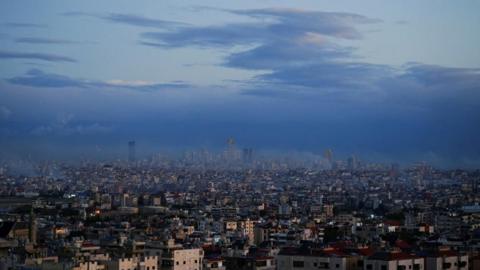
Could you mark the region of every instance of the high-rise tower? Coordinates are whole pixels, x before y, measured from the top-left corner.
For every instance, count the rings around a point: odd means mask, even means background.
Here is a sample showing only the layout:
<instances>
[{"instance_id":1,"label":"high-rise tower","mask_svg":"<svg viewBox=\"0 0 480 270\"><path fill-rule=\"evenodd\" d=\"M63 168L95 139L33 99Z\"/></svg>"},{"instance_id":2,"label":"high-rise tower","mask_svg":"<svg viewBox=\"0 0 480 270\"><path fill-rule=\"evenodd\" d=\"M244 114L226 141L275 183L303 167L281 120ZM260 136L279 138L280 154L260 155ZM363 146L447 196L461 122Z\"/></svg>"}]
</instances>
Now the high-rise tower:
<instances>
[{"instance_id":1,"label":"high-rise tower","mask_svg":"<svg viewBox=\"0 0 480 270\"><path fill-rule=\"evenodd\" d=\"M129 141L128 144L128 161L131 162L135 162L135 141Z\"/></svg>"},{"instance_id":2,"label":"high-rise tower","mask_svg":"<svg viewBox=\"0 0 480 270\"><path fill-rule=\"evenodd\" d=\"M347 163L349 171L350 170L356 170L358 166L358 160L356 156L352 154L352 155L349 159L348 157Z\"/></svg>"},{"instance_id":3,"label":"high-rise tower","mask_svg":"<svg viewBox=\"0 0 480 270\"><path fill-rule=\"evenodd\" d=\"M245 148L244 147L243 152L242 158L244 163L251 163L253 160L253 149L251 148Z\"/></svg>"},{"instance_id":4,"label":"high-rise tower","mask_svg":"<svg viewBox=\"0 0 480 270\"><path fill-rule=\"evenodd\" d=\"M326 151L325 149L324 155L325 159L331 164L333 163L333 151L331 149L327 149Z\"/></svg>"},{"instance_id":5,"label":"high-rise tower","mask_svg":"<svg viewBox=\"0 0 480 270\"><path fill-rule=\"evenodd\" d=\"M236 142L234 138L232 137L231 137L227 139L226 144L227 142L227 147L224 152L224 159L227 165L232 165L240 160L240 154L236 147Z\"/></svg>"},{"instance_id":6,"label":"high-rise tower","mask_svg":"<svg viewBox=\"0 0 480 270\"><path fill-rule=\"evenodd\" d=\"M36 217L34 213L33 204L30 209L29 220L28 234L30 243L35 244L36 244L37 238L37 226Z\"/></svg>"}]
</instances>

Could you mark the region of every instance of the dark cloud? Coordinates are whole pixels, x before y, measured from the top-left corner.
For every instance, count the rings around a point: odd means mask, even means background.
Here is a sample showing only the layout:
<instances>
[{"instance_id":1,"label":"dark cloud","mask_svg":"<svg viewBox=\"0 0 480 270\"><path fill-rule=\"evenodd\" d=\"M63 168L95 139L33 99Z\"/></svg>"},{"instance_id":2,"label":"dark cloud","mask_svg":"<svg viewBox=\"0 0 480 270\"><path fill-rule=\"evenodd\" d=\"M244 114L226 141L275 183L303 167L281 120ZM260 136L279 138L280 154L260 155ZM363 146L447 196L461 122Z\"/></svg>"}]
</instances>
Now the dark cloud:
<instances>
[{"instance_id":1,"label":"dark cloud","mask_svg":"<svg viewBox=\"0 0 480 270\"><path fill-rule=\"evenodd\" d=\"M212 46L226 46L252 44L265 40L271 35L264 26L253 24L231 24L224 26L198 27L189 27L179 28L178 31L166 32L149 32L141 34L143 38L153 41L153 44L157 44L161 46L173 48L188 46L197 46L201 47ZM146 45L152 44L149 40Z\"/></svg>"},{"instance_id":2,"label":"dark cloud","mask_svg":"<svg viewBox=\"0 0 480 270\"><path fill-rule=\"evenodd\" d=\"M163 29L170 29L181 26L186 26L187 24L171 21L149 18L144 16L133 14L116 13L104 14L99 14L87 12L77 11L71 11L67 12L61 13L61 15L69 17L79 16L90 17L101 19L110 22L124 24L132 26L152 28Z\"/></svg>"},{"instance_id":3,"label":"dark cloud","mask_svg":"<svg viewBox=\"0 0 480 270\"><path fill-rule=\"evenodd\" d=\"M96 14L87 12L79 11L67 11L69 12L64 12L60 13L60 15L69 17L80 16L96 16L94 15Z\"/></svg>"},{"instance_id":4,"label":"dark cloud","mask_svg":"<svg viewBox=\"0 0 480 270\"><path fill-rule=\"evenodd\" d=\"M480 121L480 109L478 105L480 101L480 70L472 68L457 68L445 67L421 64L418 63L406 65L401 73L397 73L396 76L376 81L376 86L383 91L385 97L388 98L387 102L393 106L405 110L415 110L423 113L439 121L439 119L450 119L452 124L464 123L475 118Z\"/></svg>"},{"instance_id":5,"label":"dark cloud","mask_svg":"<svg viewBox=\"0 0 480 270\"><path fill-rule=\"evenodd\" d=\"M357 29L357 25L378 23L378 20L355 14L297 10L293 9L259 9L255 10L223 10L232 13L257 19L257 22L230 24L218 26L194 27L181 27L172 31L143 33L142 37L146 40L140 41L146 45L173 48L188 46L209 47L243 45L252 45L253 48L227 55L222 65L227 67L254 70L266 70L268 73L255 77L262 86L269 83L274 84L266 89L277 89L279 84L286 86L308 87L316 89L349 88L359 88L367 86L380 77L388 76L390 72L390 67L358 62L351 62L355 57L353 48L343 47L334 43L334 39L357 39L363 37ZM268 94L265 89L255 89L254 93Z\"/></svg>"},{"instance_id":6,"label":"dark cloud","mask_svg":"<svg viewBox=\"0 0 480 270\"><path fill-rule=\"evenodd\" d=\"M12 84L28 86L35 87L48 87L53 88L72 87L76 87L83 88L88 86L87 82L81 80L77 80L64 76L56 74L51 74L45 73L38 69L31 69L23 76L17 76L6 80Z\"/></svg>"},{"instance_id":7,"label":"dark cloud","mask_svg":"<svg viewBox=\"0 0 480 270\"><path fill-rule=\"evenodd\" d=\"M142 16L131 14L127 14L113 13L106 16L102 16L103 19L113 22L117 23L121 23L129 25L142 27L161 28L161 29L174 27L184 25L186 25L181 23L156 19L149 18Z\"/></svg>"},{"instance_id":8,"label":"dark cloud","mask_svg":"<svg viewBox=\"0 0 480 270\"><path fill-rule=\"evenodd\" d=\"M259 10L227 10L229 12L258 19L256 23L244 23L230 24L218 26L194 27L190 26L184 27L180 27L172 31L162 32L153 32L145 33L141 36L152 41L145 42L148 45L159 45L167 47L196 46L229 46L241 44L270 43L280 42L284 44L293 40L315 36L328 36L337 38L352 39L358 39L362 36L355 26L361 24L375 23L379 21L359 15L347 13L314 12L289 9L261 9Z\"/></svg>"},{"instance_id":9,"label":"dark cloud","mask_svg":"<svg viewBox=\"0 0 480 270\"><path fill-rule=\"evenodd\" d=\"M150 91L166 89L179 89L188 87L189 85L182 82L164 83L155 83L140 81L126 81L120 80L104 81L100 81L80 79L76 79L62 75L50 73L46 73L38 69L31 69L23 76L19 76L7 79L6 81L12 84L34 87L51 88L63 88L67 87L86 88L120 88L145 91Z\"/></svg>"},{"instance_id":10,"label":"dark cloud","mask_svg":"<svg viewBox=\"0 0 480 270\"><path fill-rule=\"evenodd\" d=\"M223 64L228 67L241 68L245 69L276 70L285 67L294 66L311 65L321 62L351 58L353 49L349 48L343 48L326 42L322 45L299 41L287 42L283 44L267 43L256 47L252 49L228 55Z\"/></svg>"},{"instance_id":11,"label":"dark cloud","mask_svg":"<svg viewBox=\"0 0 480 270\"><path fill-rule=\"evenodd\" d=\"M377 80L389 75L389 68L385 66L362 63L344 63L326 62L317 64L307 65L296 67L288 67L276 70L271 73L258 76L259 79L273 83L279 83L287 85L309 87L317 90L328 89L336 89L341 90L346 88L351 90L358 89L367 89L375 86Z\"/></svg>"},{"instance_id":12,"label":"dark cloud","mask_svg":"<svg viewBox=\"0 0 480 270\"><path fill-rule=\"evenodd\" d=\"M362 33L356 29L359 25L380 23L380 20L369 18L358 14L287 9L258 9L256 10L222 10L226 12L257 19L257 22L239 23L216 26L194 27L188 26L162 32L150 32L142 34L142 44L170 48L175 48L187 46L210 47L242 45L252 45L252 48L226 55L222 65L227 67L254 70L265 70L265 73L245 82L248 86L244 87L243 94L251 94L259 96L291 96L295 94L301 96L312 94L320 91L322 95L336 90L336 96L351 95L359 99L360 93L375 93L375 97L394 97L398 95L412 98L426 91L440 100L442 95L446 95L448 89L462 92L462 96L479 88L478 69L459 69L412 64L400 69L384 65L377 65L359 61L354 53L356 49L340 46L335 43L335 39L355 39L362 38ZM408 88L400 92L400 87Z\"/></svg>"},{"instance_id":13,"label":"dark cloud","mask_svg":"<svg viewBox=\"0 0 480 270\"><path fill-rule=\"evenodd\" d=\"M459 89L478 91L480 84L480 68L452 68L432 65L414 64L409 64L407 67L407 72L401 78L412 79L420 83L426 87L437 87L455 89Z\"/></svg>"},{"instance_id":14,"label":"dark cloud","mask_svg":"<svg viewBox=\"0 0 480 270\"><path fill-rule=\"evenodd\" d=\"M78 44L82 42L70 41L71 40L57 39L44 38L34 37L19 37L21 38L16 38L14 41L17 43L37 44L59 44L63 45L68 44Z\"/></svg>"},{"instance_id":15,"label":"dark cloud","mask_svg":"<svg viewBox=\"0 0 480 270\"><path fill-rule=\"evenodd\" d=\"M278 34L285 34L289 36L309 32L319 33L323 35L332 36L340 38L353 39L362 38L361 34L355 27L355 25L377 23L382 21L370 18L360 15L351 13L333 12L310 11L294 9L258 9L254 10L231 10L228 12L260 19L267 17L273 18L277 21L268 28Z\"/></svg>"},{"instance_id":16,"label":"dark cloud","mask_svg":"<svg viewBox=\"0 0 480 270\"><path fill-rule=\"evenodd\" d=\"M76 60L70 57L52 54L42 53L19 52L7 51L0 51L0 59L23 59L40 60L50 62L77 62Z\"/></svg>"}]
</instances>

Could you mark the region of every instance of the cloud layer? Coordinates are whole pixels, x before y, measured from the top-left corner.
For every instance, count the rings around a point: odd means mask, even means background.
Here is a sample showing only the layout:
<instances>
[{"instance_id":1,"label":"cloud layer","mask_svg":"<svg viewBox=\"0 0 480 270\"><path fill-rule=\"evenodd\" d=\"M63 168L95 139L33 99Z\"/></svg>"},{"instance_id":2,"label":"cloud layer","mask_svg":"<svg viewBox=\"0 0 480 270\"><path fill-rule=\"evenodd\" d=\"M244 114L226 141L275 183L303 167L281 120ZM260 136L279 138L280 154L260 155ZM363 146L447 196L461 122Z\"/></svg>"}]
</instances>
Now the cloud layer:
<instances>
[{"instance_id":1,"label":"cloud layer","mask_svg":"<svg viewBox=\"0 0 480 270\"><path fill-rule=\"evenodd\" d=\"M19 37L21 38L17 38L14 40L16 43L35 44L58 44L62 45L71 44L79 44L82 42L69 41L71 40L57 39L46 38L36 37Z\"/></svg>"},{"instance_id":2,"label":"cloud layer","mask_svg":"<svg viewBox=\"0 0 480 270\"><path fill-rule=\"evenodd\" d=\"M0 50L0 59L21 59L40 60L50 62L71 62L69 63L77 62L76 60L70 57L52 54L42 53L22 52L8 51L4 51Z\"/></svg>"},{"instance_id":3,"label":"cloud layer","mask_svg":"<svg viewBox=\"0 0 480 270\"><path fill-rule=\"evenodd\" d=\"M34 87L47 88L64 88L68 87L83 88L94 88L98 89L105 88L123 88L135 90L149 91L167 89L179 89L188 87L188 85L182 82L166 83L157 83L145 81L132 81L120 80L100 81L80 79L77 79L62 75L50 73L46 73L39 69L31 69L24 75L7 79L6 81L12 84Z\"/></svg>"}]
</instances>

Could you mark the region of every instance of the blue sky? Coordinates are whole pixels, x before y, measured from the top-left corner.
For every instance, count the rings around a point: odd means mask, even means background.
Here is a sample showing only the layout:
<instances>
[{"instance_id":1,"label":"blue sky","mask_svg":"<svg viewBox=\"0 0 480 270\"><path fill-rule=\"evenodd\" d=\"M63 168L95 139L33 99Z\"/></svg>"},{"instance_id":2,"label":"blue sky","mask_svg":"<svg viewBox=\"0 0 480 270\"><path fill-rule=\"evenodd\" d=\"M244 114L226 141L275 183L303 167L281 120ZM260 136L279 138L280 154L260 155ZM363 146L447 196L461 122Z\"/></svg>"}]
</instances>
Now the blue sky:
<instances>
[{"instance_id":1,"label":"blue sky","mask_svg":"<svg viewBox=\"0 0 480 270\"><path fill-rule=\"evenodd\" d=\"M76 157L80 155L123 155L125 141L136 139L145 152L203 147L222 147L227 137L235 136L240 145L268 150L322 153L324 148L332 148L340 157L353 153L371 160L409 162L425 160L440 166L478 167L480 163L480 68L479 1L474 1L266 1L11 1L0 4L0 143L2 156Z\"/></svg>"}]
</instances>

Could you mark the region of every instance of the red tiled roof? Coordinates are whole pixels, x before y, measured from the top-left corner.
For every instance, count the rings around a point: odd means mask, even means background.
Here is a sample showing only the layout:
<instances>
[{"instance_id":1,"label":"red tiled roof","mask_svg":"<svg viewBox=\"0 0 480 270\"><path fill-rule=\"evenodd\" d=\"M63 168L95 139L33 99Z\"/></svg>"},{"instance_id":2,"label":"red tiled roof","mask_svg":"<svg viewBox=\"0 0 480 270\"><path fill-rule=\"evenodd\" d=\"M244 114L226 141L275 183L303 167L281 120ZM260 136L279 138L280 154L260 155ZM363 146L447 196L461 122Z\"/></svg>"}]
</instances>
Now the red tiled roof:
<instances>
[{"instance_id":1,"label":"red tiled roof","mask_svg":"<svg viewBox=\"0 0 480 270\"><path fill-rule=\"evenodd\" d=\"M383 224L390 226L401 226L401 222L396 220L387 220L383 222L385 223Z\"/></svg>"},{"instance_id":2,"label":"red tiled roof","mask_svg":"<svg viewBox=\"0 0 480 270\"><path fill-rule=\"evenodd\" d=\"M365 248L359 249L359 253L365 256L370 256L374 254L375 252L375 250L374 249L369 247L370 248Z\"/></svg>"},{"instance_id":3,"label":"red tiled roof","mask_svg":"<svg viewBox=\"0 0 480 270\"><path fill-rule=\"evenodd\" d=\"M368 258L371 260L375 260L388 261L403 260L410 259L421 258L414 254L410 254L401 252L377 252Z\"/></svg>"},{"instance_id":4,"label":"red tiled roof","mask_svg":"<svg viewBox=\"0 0 480 270\"><path fill-rule=\"evenodd\" d=\"M402 240L396 240L395 245L400 248L403 249L408 249L412 247L411 245L406 242Z\"/></svg>"},{"instance_id":5,"label":"red tiled roof","mask_svg":"<svg viewBox=\"0 0 480 270\"><path fill-rule=\"evenodd\" d=\"M428 252L427 257L454 257L459 256L459 253L455 251L451 250L440 250L435 252L429 253Z\"/></svg>"}]
</instances>

